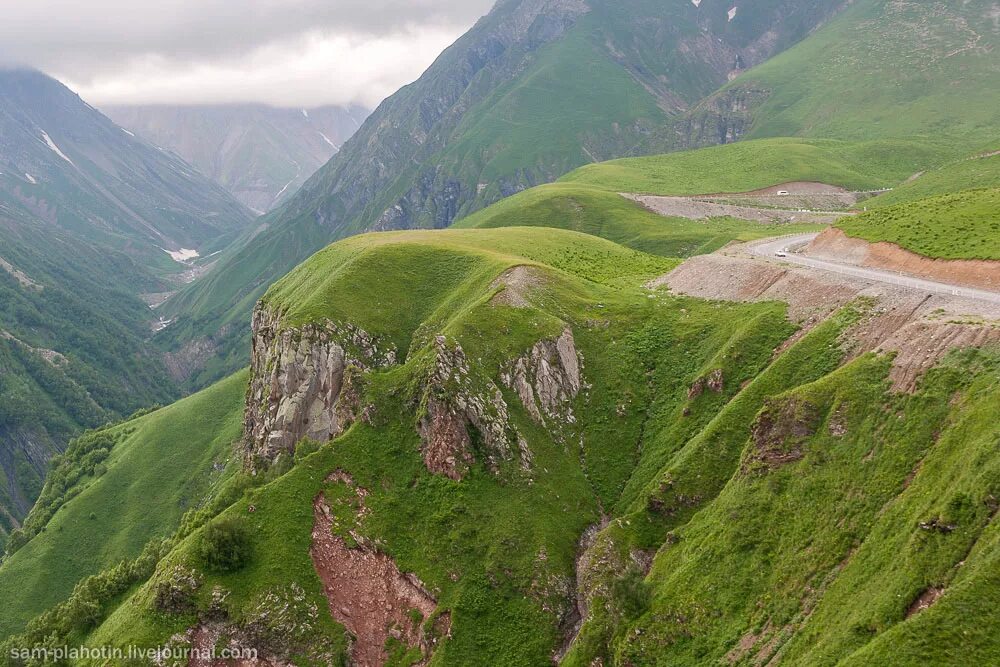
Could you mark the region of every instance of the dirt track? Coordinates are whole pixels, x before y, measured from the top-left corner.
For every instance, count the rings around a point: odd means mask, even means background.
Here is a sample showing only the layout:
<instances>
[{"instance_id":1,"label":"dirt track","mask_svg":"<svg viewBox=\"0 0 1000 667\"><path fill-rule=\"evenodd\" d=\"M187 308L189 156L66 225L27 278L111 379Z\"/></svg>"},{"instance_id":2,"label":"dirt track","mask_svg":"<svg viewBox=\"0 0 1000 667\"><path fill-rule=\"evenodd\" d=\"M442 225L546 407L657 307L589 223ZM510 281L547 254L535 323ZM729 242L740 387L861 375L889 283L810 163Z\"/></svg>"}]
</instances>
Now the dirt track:
<instances>
[{"instance_id":1,"label":"dirt track","mask_svg":"<svg viewBox=\"0 0 1000 667\"><path fill-rule=\"evenodd\" d=\"M928 280L1000 293L1000 262L976 260L945 260L928 258L912 252L891 243L869 243L861 239L849 237L841 229L830 228L814 239L804 251L808 257L869 268L907 274Z\"/></svg>"},{"instance_id":2,"label":"dirt track","mask_svg":"<svg viewBox=\"0 0 1000 667\"><path fill-rule=\"evenodd\" d=\"M720 193L690 196L663 196L621 193L625 197L641 204L650 210L661 215L698 220L722 217L727 217L769 224L806 223L829 224L846 215L851 215L846 211L873 194L868 192L853 192L837 186L812 182L789 182L754 191L742 193Z\"/></svg>"},{"instance_id":3,"label":"dirt track","mask_svg":"<svg viewBox=\"0 0 1000 667\"><path fill-rule=\"evenodd\" d=\"M991 304L1000 305L1000 291L975 288L958 283L924 278L888 268L860 265L846 261L834 261L835 252L817 257L808 251L820 236L814 233L748 243L744 250L753 256L770 259L878 283L883 283L911 291L948 295ZM778 252L789 250L784 257L777 257ZM906 264L894 264L887 262L891 266L905 268ZM983 271L984 275L992 278L990 271ZM795 252L803 248L808 248L803 253ZM900 253L909 254L899 249ZM927 260L930 265L934 260Z\"/></svg>"},{"instance_id":4,"label":"dirt track","mask_svg":"<svg viewBox=\"0 0 1000 667\"><path fill-rule=\"evenodd\" d=\"M895 353L890 377L896 391L913 391L922 376L952 349L1000 344L1000 294L992 293L985 299L969 298L951 293L954 287L945 285L940 292L925 289L929 282L905 277L912 285L900 284L898 276L881 271L841 265L791 254L786 258L776 258L774 253L788 246L808 243L814 235L800 235L727 248L724 252L692 258L670 273L650 283L650 287L668 286L675 292L703 298L737 301L782 301L789 304L789 317L801 324L805 333L842 306L860 297L866 297L874 304L861 321L845 333L841 342L850 359L870 351Z\"/></svg>"},{"instance_id":5,"label":"dirt track","mask_svg":"<svg viewBox=\"0 0 1000 667\"><path fill-rule=\"evenodd\" d=\"M623 194L623 196L639 203L655 213L665 216L686 218L694 220L727 217L769 224L807 223L818 224L829 224L848 214L840 212L818 212L773 208L762 208L713 202L698 198L684 197L671 197Z\"/></svg>"}]
</instances>

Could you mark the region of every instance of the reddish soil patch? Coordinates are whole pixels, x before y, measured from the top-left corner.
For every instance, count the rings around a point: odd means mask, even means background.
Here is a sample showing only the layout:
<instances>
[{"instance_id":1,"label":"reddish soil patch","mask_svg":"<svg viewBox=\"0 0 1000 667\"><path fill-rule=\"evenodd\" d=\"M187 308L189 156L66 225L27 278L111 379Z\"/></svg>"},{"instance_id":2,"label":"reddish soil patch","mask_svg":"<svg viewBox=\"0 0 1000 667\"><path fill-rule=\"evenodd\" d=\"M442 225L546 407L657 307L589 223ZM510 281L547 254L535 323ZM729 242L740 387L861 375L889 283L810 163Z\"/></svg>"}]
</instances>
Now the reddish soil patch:
<instances>
[{"instance_id":1,"label":"reddish soil patch","mask_svg":"<svg viewBox=\"0 0 1000 667\"><path fill-rule=\"evenodd\" d=\"M843 263L904 273L937 281L995 291L1000 291L1000 261L932 259L906 250L895 244L882 242L872 244L864 240L850 237L839 229L829 228L814 240L805 251L808 256Z\"/></svg>"},{"instance_id":2,"label":"reddish soil patch","mask_svg":"<svg viewBox=\"0 0 1000 667\"><path fill-rule=\"evenodd\" d=\"M322 493L314 501L314 526L310 554L316 570L322 582L332 616L356 637L351 652L352 664L361 667L376 667L384 664L388 657L384 647L390 636L409 647L420 647L427 658L434 646L423 634L422 621L434 613L438 604L415 576L402 573L391 558L366 545L350 548L342 538L333 534L333 515ZM439 635L447 635L451 627L438 628Z\"/></svg>"}]
</instances>

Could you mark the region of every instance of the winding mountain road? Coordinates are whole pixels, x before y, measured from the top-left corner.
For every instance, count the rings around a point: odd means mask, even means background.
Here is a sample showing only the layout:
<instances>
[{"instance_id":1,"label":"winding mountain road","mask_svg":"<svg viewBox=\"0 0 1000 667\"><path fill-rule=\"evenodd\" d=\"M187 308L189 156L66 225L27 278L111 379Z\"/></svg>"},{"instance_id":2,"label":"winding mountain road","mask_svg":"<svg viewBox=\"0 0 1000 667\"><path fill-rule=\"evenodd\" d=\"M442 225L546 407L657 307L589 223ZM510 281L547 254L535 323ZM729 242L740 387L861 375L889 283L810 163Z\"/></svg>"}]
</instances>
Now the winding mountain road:
<instances>
[{"instance_id":1,"label":"winding mountain road","mask_svg":"<svg viewBox=\"0 0 1000 667\"><path fill-rule=\"evenodd\" d=\"M797 252L816 238L819 234L802 234L768 239L747 244L747 250L751 255L810 268L892 285L933 294L943 294L996 304L1000 304L1000 293L979 289L928 280L910 275L883 270L839 263L805 256ZM781 252L786 256L778 256Z\"/></svg>"}]
</instances>

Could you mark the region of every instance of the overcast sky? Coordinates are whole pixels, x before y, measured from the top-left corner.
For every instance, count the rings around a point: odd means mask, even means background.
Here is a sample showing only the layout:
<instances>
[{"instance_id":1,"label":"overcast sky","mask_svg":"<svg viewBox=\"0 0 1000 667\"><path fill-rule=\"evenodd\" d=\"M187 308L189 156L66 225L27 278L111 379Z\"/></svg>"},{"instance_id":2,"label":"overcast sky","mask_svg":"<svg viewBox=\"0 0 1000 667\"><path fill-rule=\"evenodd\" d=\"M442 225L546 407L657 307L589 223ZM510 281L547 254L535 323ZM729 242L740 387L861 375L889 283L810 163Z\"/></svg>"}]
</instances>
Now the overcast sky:
<instances>
[{"instance_id":1,"label":"overcast sky","mask_svg":"<svg viewBox=\"0 0 1000 667\"><path fill-rule=\"evenodd\" d=\"M492 7L492 0L0 0L0 64L36 67L64 81L88 101L98 106L116 104L261 102L279 106L308 107L330 104L361 103L372 107L401 86L416 79L435 57Z\"/></svg>"}]
</instances>

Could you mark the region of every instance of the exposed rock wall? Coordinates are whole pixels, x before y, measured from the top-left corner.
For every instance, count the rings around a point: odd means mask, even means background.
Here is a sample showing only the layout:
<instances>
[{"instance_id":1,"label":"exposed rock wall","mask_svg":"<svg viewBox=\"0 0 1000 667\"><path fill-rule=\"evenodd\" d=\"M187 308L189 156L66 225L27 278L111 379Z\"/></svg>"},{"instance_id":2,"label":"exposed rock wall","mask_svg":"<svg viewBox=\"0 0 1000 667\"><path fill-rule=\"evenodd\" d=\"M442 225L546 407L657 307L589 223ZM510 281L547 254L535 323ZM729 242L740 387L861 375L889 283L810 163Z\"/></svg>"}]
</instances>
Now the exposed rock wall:
<instances>
[{"instance_id":1,"label":"exposed rock wall","mask_svg":"<svg viewBox=\"0 0 1000 667\"><path fill-rule=\"evenodd\" d=\"M575 423L571 401L579 394L582 384L582 360L576 348L572 331L567 327L558 339L540 341L526 354L515 361L501 376L504 384L515 391L528 412L537 423L546 425L546 417L565 423Z\"/></svg>"},{"instance_id":2,"label":"exposed rock wall","mask_svg":"<svg viewBox=\"0 0 1000 667\"><path fill-rule=\"evenodd\" d=\"M450 345L444 336L439 336L434 341L435 363L432 373L425 384L423 414L417 427L423 441L422 450L425 462L430 471L457 480L461 479L475 460L473 449L473 431L477 434L489 467L495 470L500 462L511 458L515 442L527 453L527 447L510 422L509 408L499 388L491 381L473 377L464 351L457 343Z\"/></svg>"},{"instance_id":3,"label":"exposed rock wall","mask_svg":"<svg viewBox=\"0 0 1000 667\"><path fill-rule=\"evenodd\" d=\"M491 379L473 376L461 345L450 345L443 335L435 340L435 366L425 386L423 404L424 409L418 427L423 443L424 460L429 470L459 480L474 462L478 444L490 469L496 470L501 461L511 459L516 453L524 470L531 468L532 456L525 439L511 423L510 410L501 390ZM582 374L582 359L576 349L571 329L566 328L559 338L540 341L501 372L502 383L516 393L530 416L540 425L554 427L574 423L572 402L584 385Z\"/></svg>"},{"instance_id":4,"label":"exposed rock wall","mask_svg":"<svg viewBox=\"0 0 1000 667\"><path fill-rule=\"evenodd\" d=\"M329 321L295 328L283 327L280 314L261 304L254 313L251 367L252 372L245 416L245 463L251 470L269 464L281 453L292 453L297 443L304 438L325 442L340 434L358 418L360 409L360 374L368 370L390 366L396 362L395 350L381 343L365 331L352 325L339 325Z\"/></svg>"}]
</instances>

